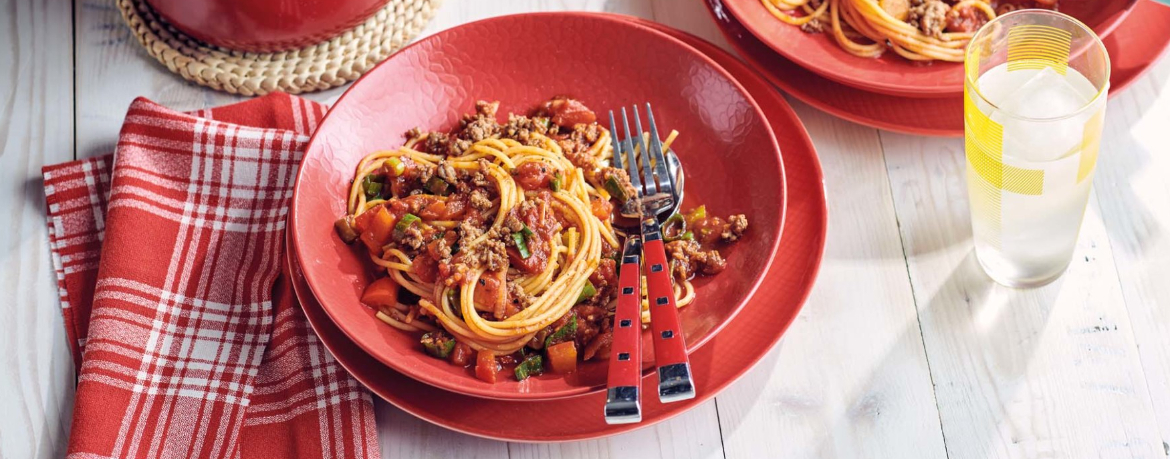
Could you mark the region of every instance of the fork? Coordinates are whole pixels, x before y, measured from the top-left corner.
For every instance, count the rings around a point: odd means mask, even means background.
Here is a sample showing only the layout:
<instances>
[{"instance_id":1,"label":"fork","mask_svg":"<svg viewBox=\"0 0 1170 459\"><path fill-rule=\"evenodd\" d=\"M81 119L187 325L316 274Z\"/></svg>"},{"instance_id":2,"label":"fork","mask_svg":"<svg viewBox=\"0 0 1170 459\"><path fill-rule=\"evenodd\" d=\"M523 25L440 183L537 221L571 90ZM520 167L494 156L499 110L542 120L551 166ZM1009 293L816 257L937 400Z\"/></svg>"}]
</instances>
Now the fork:
<instances>
[{"instance_id":1,"label":"fork","mask_svg":"<svg viewBox=\"0 0 1170 459\"><path fill-rule=\"evenodd\" d=\"M637 106L633 107L635 129L631 132L625 108L621 110L622 124L626 139L623 151L626 160L624 166L638 195L636 200L628 200L623 207L623 214L633 214L639 217L642 238L643 266L647 281L647 295L650 305L651 326L657 371L659 378L658 390L660 402L667 403L689 399L695 396L694 384L678 313L660 226L657 216L660 212L673 207L680 199L680 192L672 175L668 173L666 159L658 133L651 106L646 103L647 119L649 123L649 149L642 135L643 131ZM634 146L635 141L641 153L641 170L640 172ZM616 133L616 126L611 113L611 129ZM619 341L615 332L614 342Z\"/></svg>"},{"instance_id":2,"label":"fork","mask_svg":"<svg viewBox=\"0 0 1170 459\"><path fill-rule=\"evenodd\" d=\"M614 321L613 335L607 380L607 396L605 406L605 419L608 424L636 423L641 421L641 290L641 257L642 253L641 234L630 232L624 242L618 283L619 291ZM623 141L619 141L612 111L610 111L610 125L615 167L626 169L622 166L624 153L632 150L629 136ZM626 207L633 199L629 199L622 207Z\"/></svg>"}]
</instances>

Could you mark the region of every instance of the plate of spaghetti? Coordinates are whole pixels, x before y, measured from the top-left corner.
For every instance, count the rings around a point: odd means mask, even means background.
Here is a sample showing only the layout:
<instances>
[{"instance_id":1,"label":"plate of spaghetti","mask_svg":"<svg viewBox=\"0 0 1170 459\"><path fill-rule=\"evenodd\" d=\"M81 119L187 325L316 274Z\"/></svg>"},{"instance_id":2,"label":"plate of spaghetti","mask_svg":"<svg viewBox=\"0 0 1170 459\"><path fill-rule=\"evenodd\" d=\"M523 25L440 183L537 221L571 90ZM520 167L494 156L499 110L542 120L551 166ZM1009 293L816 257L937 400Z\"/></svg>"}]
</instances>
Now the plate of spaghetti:
<instances>
[{"instance_id":1,"label":"plate of spaghetti","mask_svg":"<svg viewBox=\"0 0 1170 459\"><path fill-rule=\"evenodd\" d=\"M1135 0L726 0L726 8L755 36L784 57L829 79L864 90L905 97L945 97L960 94L962 90L962 62L966 45L977 29L996 16L1018 9L1037 8L1055 9L1081 20L1103 38L1121 22L1135 4Z\"/></svg>"},{"instance_id":2,"label":"plate of spaghetti","mask_svg":"<svg viewBox=\"0 0 1170 459\"><path fill-rule=\"evenodd\" d=\"M751 98L722 68L681 42L630 22L598 15L558 13L509 16L472 23L433 35L399 52L353 85L332 108L308 146L293 197L289 231L308 285L337 327L380 362L415 379L454 392L496 399L552 399L591 392L603 388L616 286L616 256L629 223L614 215L613 208L635 194L624 172L609 165L611 137L592 111L649 99L670 135L663 140L683 164L686 198L678 213L667 220L666 231L684 332L691 352L708 342L750 298L771 262L779 241L784 212L784 177L774 133ZM650 375L654 359L648 351L642 362Z\"/></svg>"}]
</instances>

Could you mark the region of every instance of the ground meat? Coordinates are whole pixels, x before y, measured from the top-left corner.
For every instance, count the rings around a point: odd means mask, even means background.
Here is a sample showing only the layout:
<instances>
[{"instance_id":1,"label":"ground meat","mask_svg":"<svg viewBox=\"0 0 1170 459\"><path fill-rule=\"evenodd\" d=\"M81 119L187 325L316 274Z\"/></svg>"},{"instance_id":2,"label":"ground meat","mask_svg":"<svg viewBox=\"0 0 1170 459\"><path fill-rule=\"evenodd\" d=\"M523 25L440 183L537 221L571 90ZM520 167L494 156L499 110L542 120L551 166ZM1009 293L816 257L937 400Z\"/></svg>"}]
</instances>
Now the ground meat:
<instances>
[{"instance_id":1,"label":"ground meat","mask_svg":"<svg viewBox=\"0 0 1170 459\"><path fill-rule=\"evenodd\" d=\"M820 33L824 31L825 25L820 19L815 19L815 18L803 24L800 27L803 32L810 33Z\"/></svg>"},{"instance_id":2,"label":"ground meat","mask_svg":"<svg viewBox=\"0 0 1170 459\"><path fill-rule=\"evenodd\" d=\"M494 119L498 111L499 105L499 101L495 101L489 102L480 100L475 103L476 114L478 117Z\"/></svg>"},{"instance_id":3,"label":"ground meat","mask_svg":"<svg viewBox=\"0 0 1170 459\"><path fill-rule=\"evenodd\" d=\"M494 102L478 101L476 105L476 113L472 115L465 115L461 122L461 129L456 135L456 139L448 145L446 153L451 156L460 156L475 142L497 136L502 128L494 119L499 106L499 101Z\"/></svg>"},{"instance_id":4,"label":"ground meat","mask_svg":"<svg viewBox=\"0 0 1170 459\"><path fill-rule=\"evenodd\" d=\"M437 169L437 175L445 181L452 184L456 183L458 179L455 168L445 160L440 160Z\"/></svg>"},{"instance_id":5,"label":"ground meat","mask_svg":"<svg viewBox=\"0 0 1170 459\"><path fill-rule=\"evenodd\" d=\"M501 132L504 137L512 138L526 145L537 145L539 142L532 134L548 135L550 122L548 118L541 117L531 118L519 115L509 115L508 121L502 128Z\"/></svg>"},{"instance_id":6,"label":"ground meat","mask_svg":"<svg viewBox=\"0 0 1170 459\"><path fill-rule=\"evenodd\" d=\"M459 243L460 246L469 246L472 240L476 239L483 234L483 230L469 220L465 219L460 223L459 232L461 237Z\"/></svg>"},{"instance_id":7,"label":"ground meat","mask_svg":"<svg viewBox=\"0 0 1170 459\"><path fill-rule=\"evenodd\" d=\"M535 298L524 291L522 287L517 283L508 280L507 285L507 292L511 302L517 311L525 309L535 301Z\"/></svg>"},{"instance_id":8,"label":"ground meat","mask_svg":"<svg viewBox=\"0 0 1170 459\"><path fill-rule=\"evenodd\" d=\"M741 237L748 226L748 222L744 214L729 216L727 225L720 235L721 240L725 242L732 242L736 241Z\"/></svg>"},{"instance_id":9,"label":"ground meat","mask_svg":"<svg viewBox=\"0 0 1170 459\"><path fill-rule=\"evenodd\" d=\"M627 197L637 197L637 192L631 182L629 175L625 170L611 167L605 167L599 171L598 176L600 183L604 186L611 178L616 181L619 187L625 191Z\"/></svg>"},{"instance_id":10,"label":"ground meat","mask_svg":"<svg viewBox=\"0 0 1170 459\"><path fill-rule=\"evenodd\" d=\"M490 209L493 205L486 192L483 189L477 188L471 191L470 196L470 204L473 208L481 211Z\"/></svg>"},{"instance_id":11,"label":"ground meat","mask_svg":"<svg viewBox=\"0 0 1170 459\"><path fill-rule=\"evenodd\" d=\"M411 225L402 232L402 236L399 243L414 250L420 249L425 243L423 234L417 225Z\"/></svg>"},{"instance_id":12,"label":"ground meat","mask_svg":"<svg viewBox=\"0 0 1170 459\"><path fill-rule=\"evenodd\" d=\"M423 144L425 151L433 154L437 154L441 155L446 154L449 150L449 146L451 139L449 135L441 132L431 132Z\"/></svg>"},{"instance_id":13,"label":"ground meat","mask_svg":"<svg viewBox=\"0 0 1170 459\"><path fill-rule=\"evenodd\" d=\"M461 138L468 140L472 142L477 142L495 136L499 130L499 126L494 119L484 118L479 118L469 123L462 132Z\"/></svg>"},{"instance_id":14,"label":"ground meat","mask_svg":"<svg viewBox=\"0 0 1170 459\"><path fill-rule=\"evenodd\" d=\"M942 1L936 0L927 0L910 8L910 10L907 22L911 25L917 27L925 34L933 37L940 38L943 31L947 25L947 15L950 8L947 4Z\"/></svg>"},{"instance_id":15,"label":"ground meat","mask_svg":"<svg viewBox=\"0 0 1170 459\"><path fill-rule=\"evenodd\" d=\"M414 127L407 131L405 135L406 139L409 140L417 139L426 133L418 127Z\"/></svg>"},{"instance_id":16,"label":"ground meat","mask_svg":"<svg viewBox=\"0 0 1170 459\"><path fill-rule=\"evenodd\" d=\"M601 129L599 125L593 124L577 124L567 136L557 142L567 159L576 166L588 171L595 170L600 166L598 158L587 152L600 137Z\"/></svg>"},{"instance_id":17,"label":"ground meat","mask_svg":"<svg viewBox=\"0 0 1170 459\"><path fill-rule=\"evenodd\" d=\"M515 212L511 212L505 217L504 225L509 231L513 233L522 231L524 225Z\"/></svg>"},{"instance_id":18,"label":"ground meat","mask_svg":"<svg viewBox=\"0 0 1170 459\"><path fill-rule=\"evenodd\" d=\"M467 260L470 267L481 267L488 271L498 271L507 267L508 257L505 250L506 248L502 241L492 239L488 239L472 246L468 251Z\"/></svg>"},{"instance_id":19,"label":"ground meat","mask_svg":"<svg viewBox=\"0 0 1170 459\"><path fill-rule=\"evenodd\" d=\"M487 187L492 185L492 181L488 178L490 175L489 168L490 164L487 160L482 158L476 161L479 166L479 170L472 174L472 184L477 187Z\"/></svg>"},{"instance_id":20,"label":"ground meat","mask_svg":"<svg viewBox=\"0 0 1170 459\"><path fill-rule=\"evenodd\" d=\"M437 259L443 262L449 262L452 256L452 251L451 247L447 242L446 238L439 238L434 242L435 246L435 255L438 255Z\"/></svg>"},{"instance_id":21,"label":"ground meat","mask_svg":"<svg viewBox=\"0 0 1170 459\"><path fill-rule=\"evenodd\" d=\"M691 240L679 240L666 244L666 249L670 262L672 273L679 278L687 279L698 273L709 275L716 274L725 269L727 264L717 250L703 250L698 242Z\"/></svg>"}]
</instances>

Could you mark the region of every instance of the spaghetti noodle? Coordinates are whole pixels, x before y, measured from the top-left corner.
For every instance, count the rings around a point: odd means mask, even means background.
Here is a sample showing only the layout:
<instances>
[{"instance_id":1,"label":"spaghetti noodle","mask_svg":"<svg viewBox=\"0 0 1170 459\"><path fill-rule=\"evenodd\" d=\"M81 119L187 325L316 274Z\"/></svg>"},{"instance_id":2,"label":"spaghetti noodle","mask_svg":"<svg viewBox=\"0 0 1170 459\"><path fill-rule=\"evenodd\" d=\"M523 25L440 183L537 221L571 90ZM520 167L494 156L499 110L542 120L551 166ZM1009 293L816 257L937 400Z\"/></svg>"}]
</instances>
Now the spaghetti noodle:
<instances>
[{"instance_id":1,"label":"spaghetti noodle","mask_svg":"<svg viewBox=\"0 0 1170 459\"><path fill-rule=\"evenodd\" d=\"M909 60L962 62L966 45L979 27L1001 14L1020 8L1041 8L1056 9L1056 0L891 0L760 0L764 7L777 19L811 33L822 32L827 27L830 35L845 51L856 56L874 58L881 56L888 49Z\"/></svg>"},{"instance_id":2,"label":"spaghetti noodle","mask_svg":"<svg viewBox=\"0 0 1170 459\"><path fill-rule=\"evenodd\" d=\"M495 122L496 103L478 103L476 115L465 116L457 134L412 131L401 148L370 153L357 164L347 200L347 213L336 225L340 236L348 242L362 241L373 263L388 274L367 287L361 301L378 309L376 317L399 331L425 332L422 342L430 354L467 365L472 352L477 354L477 376L494 382L494 371L479 372L480 365L492 366L499 360L523 361L527 354L545 348L550 361L565 360L550 346L571 347L574 363L579 345L583 359L606 355L616 290L616 252L621 245L612 214L614 203L637 196L624 171L604 165L612 155L610 133L596 124L594 114L574 99L553 99L533 117L511 116L504 126ZM723 267L718 251L702 249L695 239L737 239L747 225L742 215L728 221L706 217L704 207L701 215L676 216L667 235L677 253L674 269L678 307L686 306L696 297L689 277L696 272L712 274ZM648 307L643 305L643 321L649 320ZM678 133L673 131L665 143L668 147ZM700 233L685 232L687 222ZM525 375L535 370L529 363Z\"/></svg>"}]
</instances>

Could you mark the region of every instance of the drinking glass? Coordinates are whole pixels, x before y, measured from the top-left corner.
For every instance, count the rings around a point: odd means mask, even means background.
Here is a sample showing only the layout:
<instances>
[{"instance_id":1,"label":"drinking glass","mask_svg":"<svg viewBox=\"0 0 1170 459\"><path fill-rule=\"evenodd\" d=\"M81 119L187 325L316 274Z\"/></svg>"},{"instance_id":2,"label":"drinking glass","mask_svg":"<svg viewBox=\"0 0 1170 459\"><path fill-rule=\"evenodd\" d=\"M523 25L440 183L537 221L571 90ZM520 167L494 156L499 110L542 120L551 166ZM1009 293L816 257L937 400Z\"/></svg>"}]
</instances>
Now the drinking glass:
<instances>
[{"instance_id":1,"label":"drinking glass","mask_svg":"<svg viewBox=\"0 0 1170 459\"><path fill-rule=\"evenodd\" d=\"M970 41L965 58L964 110L966 169L974 243L977 258L985 272L998 283L1014 287L1041 286L1059 277L1069 264L1086 208L1098 154L1109 86L1110 64L1107 50L1091 29L1072 17L1050 10L1018 10L998 17L981 28Z\"/></svg>"}]
</instances>

